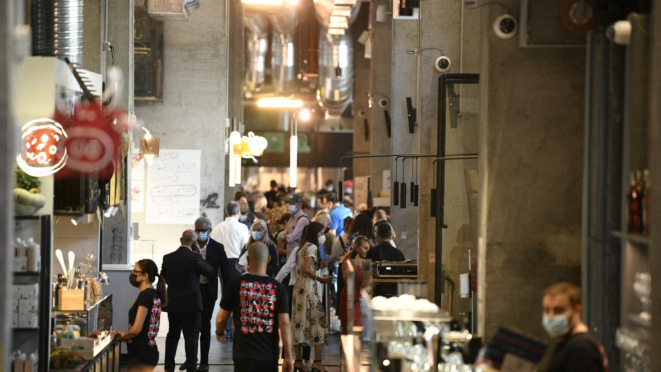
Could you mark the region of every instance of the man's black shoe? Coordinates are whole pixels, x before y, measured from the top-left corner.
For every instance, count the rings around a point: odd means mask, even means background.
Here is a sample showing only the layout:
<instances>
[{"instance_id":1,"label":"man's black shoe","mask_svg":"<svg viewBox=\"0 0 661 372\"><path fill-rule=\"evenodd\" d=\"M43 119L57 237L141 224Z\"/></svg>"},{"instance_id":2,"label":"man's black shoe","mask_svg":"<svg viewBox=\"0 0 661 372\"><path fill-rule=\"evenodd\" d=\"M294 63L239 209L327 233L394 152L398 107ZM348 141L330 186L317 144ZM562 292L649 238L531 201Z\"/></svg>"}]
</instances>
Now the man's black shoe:
<instances>
[{"instance_id":1,"label":"man's black shoe","mask_svg":"<svg viewBox=\"0 0 661 372\"><path fill-rule=\"evenodd\" d=\"M200 365L197 369L198 372L208 372L209 370L209 365Z\"/></svg>"},{"instance_id":2,"label":"man's black shoe","mask_svg":"<svg viewBox=\"0 0 661 372\"><path fill-rule=\"evenodd\" d=\"M182 371L186 370L187 366L186 368L186 362L184 362L179 368L180 371Z\"/></svg>"}]
</instances>

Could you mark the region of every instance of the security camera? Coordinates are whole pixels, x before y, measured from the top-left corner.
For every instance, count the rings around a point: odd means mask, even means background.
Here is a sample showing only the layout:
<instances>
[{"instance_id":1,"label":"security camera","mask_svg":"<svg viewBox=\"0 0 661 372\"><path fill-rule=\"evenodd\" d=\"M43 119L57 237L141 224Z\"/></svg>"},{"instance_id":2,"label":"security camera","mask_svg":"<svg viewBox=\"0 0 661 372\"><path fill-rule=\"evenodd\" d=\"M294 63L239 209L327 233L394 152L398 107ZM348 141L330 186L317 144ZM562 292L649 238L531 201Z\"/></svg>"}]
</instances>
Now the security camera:
<instances>
[{"instance_id":1,"label":"security camera","mask_svg":"<svg viewBox=\"0 0 661 372\"><path fill-rule=\"evenodd\" d=\"M508 39L512 37L516 34L518 26L516 19L512 15L508 14L503 14L496 19L493 26L494 31L498 37L504 39Z\"/></svg>"},{"instance_id":2,"label":"security camera","mask_svg":"<svg viewBox=\"0 0 661 372\"><path fill-rule=\"evenodd\" d=\"M436 59L434 65L435 68L438 72L443 73L449 71L451 67L451 59L445 56L441 56Z\"/></svg>"},{"instance_id":3,"label":"security camera","mask_svg":"<svg viewBox=\"0 0 661 372\"><path fill-rule=\"evenodd\" d=\"M382 108L386 108L388 106L389 102L387 98L381 98L380 100L379 98L378 105Z\"/></svg>"}]
</instances>

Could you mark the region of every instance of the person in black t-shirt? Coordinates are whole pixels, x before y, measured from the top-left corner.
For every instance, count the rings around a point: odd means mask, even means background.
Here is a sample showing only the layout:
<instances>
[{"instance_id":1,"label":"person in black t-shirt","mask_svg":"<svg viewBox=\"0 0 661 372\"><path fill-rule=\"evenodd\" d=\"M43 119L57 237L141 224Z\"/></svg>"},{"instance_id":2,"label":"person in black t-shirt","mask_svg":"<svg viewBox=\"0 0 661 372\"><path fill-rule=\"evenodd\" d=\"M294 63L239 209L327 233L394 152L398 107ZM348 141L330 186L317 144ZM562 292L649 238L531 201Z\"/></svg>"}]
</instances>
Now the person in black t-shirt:
<instances>
[{"instance_id":1,"label":"person in black t-shirt","mask_svg":"<svg viewBox=\"0 0 661 372\"><path fill-rule=\"evenodd\" d=\"M392 246L391 241L393 234L393 229L389 222L379 223L376 229L377 245L374 249L370 249L367 254L366 259L369 259L373 261L391 261L400 262L405 260L403 253L398 249ZM374 296L380 296L389 297L397 295L397 284L381 284L374 287Z\"/></svg>"},{"instance_id":2,"label":"person in black t-shirt","mask_svg":"<svg viewBox=\"0 0 661 372\"><path fill-rule=\"evenodd\" d=\"M551 358L548 364L547 372L607 372L607 359L602 346L581 319L581 291L579 287L569 283L558 283L549 287L544 291L543 300L543 325L548 334L557 342Z\"/></svg>"},{"instance_id":3,"label":"person in black t-shirt","mask_svg":"<svg viewBox=\"0 0 661 372\"><path fill-rule=\"evenodd\" d=\"M225 328L231 313L234 313L233 317L235 329L235 335L233 349L234 372L278 372L279 342L278 330L280 330L285 355L282 372L293 372L292 343L292 338L286 289L284 285L269 276L266 271L269 255L268 248L262 242L254 242L248 246L248 264L250 268L250 273L236 278L229 282L221 300L219 313L216 320L217 338L220 342L226 342L225 333Z\"/></svg>"},{"instance_id":4,"label":"person in black t-shirt","mask_svg":"<svg viewBox=\"0 0 661 372\"><path fill-rule=\"evenodd\" d=\"M114 332L113 336L118 341L126 341L129 359L128 371L133 372L153 371L158 362L159 354L156 342L156 337L159 331L160 323L161 308L167 304L167 296L165 279L159 276L157 266L151 259L143 259L136 264L129 278L131 284L140 289L140 294L129 311L129 332ZM152 285L156 277L160 277L155 290Z\"/></svg>"}]
</instances>

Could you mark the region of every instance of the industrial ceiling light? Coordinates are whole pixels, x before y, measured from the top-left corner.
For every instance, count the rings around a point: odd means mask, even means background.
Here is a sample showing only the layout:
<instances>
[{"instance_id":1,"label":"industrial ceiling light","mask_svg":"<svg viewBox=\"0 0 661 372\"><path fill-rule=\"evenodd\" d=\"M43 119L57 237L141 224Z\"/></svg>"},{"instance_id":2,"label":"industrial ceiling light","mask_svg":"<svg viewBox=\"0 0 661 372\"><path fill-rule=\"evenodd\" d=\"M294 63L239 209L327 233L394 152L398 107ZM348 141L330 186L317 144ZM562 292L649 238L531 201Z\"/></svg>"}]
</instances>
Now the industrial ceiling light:
<instances>
[{"instance_id":1,"label":"industrial ceiling light","mask_svg":"<svg viewBox=\"0 0 661 372\"><path fill-rule=\"evenodd\" d=\"M298 120L294 114L293 121L291 126L290 149L290 187L295 188L297 187L297 156L298 148L297 125Z\"/></svg>"},{"instance_id":2,"label":"industrial ceiling light","mask_svg":"<svg viewBox=\"0 0 661 372\"><path fill-rule=\"evenodd\" d=\"M347 18L346 17L342 17L342 20L331 20L331 21L329 25L330 28L340 28L345 29L349 27ZM332 17L335 18L340 18L338 17Z\"/></svg>"},{"instance_id":3,"label":"industrial ceiling light","mask_svg":"<svg viewBox=\"0 0 661 372\"><path fill-rule=\"evenodd\" d=\"M231 187L241 183L241 157L236 153L235 149L235 145L239 145L241 141L241 134L237 131L232 131L229 137L229 164L228 185Z\"/></svg>"},{"instance_id":4,"label":"industrial ceiling light","mask_svg":"<svg viewBox=\"0 0 661 372\"><path fill-rule=\"evenodd\" d=\"M302 109L299 113L299 117L302 121L306 121L310 120L311 116L311 114L309 110L307 109Z\"/></svg>"},{"instance_id":5,"label":"industrial ceiling light","mask_svg":"<svg viewBox=\"0 0 661 372\"><path fill-rule=\"evenodd\" d=\"M347 17L351 16L351 8L346 6L335 6L331 11L331 16L340 16Z\"/></svg>"},{"instance_id":6,"label":"industrial ceiling light","mask_svg":"<svg viewBox=\"0 0 661 372\"><path fill-rule=\"evenodd\" d=\"M328 30L328 34L331 35L340 35L340 36L345 34L345 28L329 28Z\"/></svg>"},{"instance_id":7,"label":"industrial ceiling light","mask_svg":"<svg viewBox=\"0 0 661 372\"><path fill-rule=\"evenodd\" d=\"M78 226L78 224L82 222L85 217L86 216L81 216L77 218L73 218L72 217L71 222L74 226Z\"/></svg>"},{"instance_id":8,"label":"industrial ceiling light","mask_svg":"<svg viewBox=\"0 0 661 372\"><path fill-rule=\"evenodd\" d=\"M141 128L147 133L143 136L140 141L140 157L146 160L148 164L152 164L154 158L156 158L159 156L160 148L160 139L152 136L149 130L144 127Z\"/></svg>"},{"instance_id":9,"label":"industrial ceiling light","mask_svg":"<svg viewBox=\"0 0 661 372\"><path fill-rule=\"evenodd\" d=\"M261 108L300 108L303 106L303 102L300 100L291 99L284 97L265 97L267 98L262 98L257 101L257 106Z\"/></svg>"}]
</instances>

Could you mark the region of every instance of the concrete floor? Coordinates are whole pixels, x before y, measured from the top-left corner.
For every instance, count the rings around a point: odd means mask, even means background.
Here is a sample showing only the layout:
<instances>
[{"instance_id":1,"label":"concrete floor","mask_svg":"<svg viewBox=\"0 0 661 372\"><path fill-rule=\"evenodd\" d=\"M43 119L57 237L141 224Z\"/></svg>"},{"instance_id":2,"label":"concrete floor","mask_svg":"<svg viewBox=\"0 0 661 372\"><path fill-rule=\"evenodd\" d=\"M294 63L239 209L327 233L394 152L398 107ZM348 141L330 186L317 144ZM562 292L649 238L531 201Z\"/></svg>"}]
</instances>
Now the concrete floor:
<instances>
[{"instance_id":1,"label":"concrete floor","mask_svg":"<svg viewBox=\"0 0 661 372\"><path fill-rule=\"evenodd\" d=\"M209 358L210 364L209 372L233 372L234 368L232 358L232 343L223 344L212 339ZM328 372L340 371L339 365L341 360L340 353L340 344L341 346L340 336L336 334L332 334L329 338L329 345L324 347L323 356L323 362ZM160 372L164 371L163 363L165 348L165 337L156 337L160 355L160 363L155 370ZM182 337L178 346L175 360L177 367L185 361L184 341ZM125 365L121 370L122 372L127 370Z\"/></svg>"}]
</instances>

